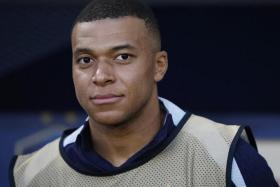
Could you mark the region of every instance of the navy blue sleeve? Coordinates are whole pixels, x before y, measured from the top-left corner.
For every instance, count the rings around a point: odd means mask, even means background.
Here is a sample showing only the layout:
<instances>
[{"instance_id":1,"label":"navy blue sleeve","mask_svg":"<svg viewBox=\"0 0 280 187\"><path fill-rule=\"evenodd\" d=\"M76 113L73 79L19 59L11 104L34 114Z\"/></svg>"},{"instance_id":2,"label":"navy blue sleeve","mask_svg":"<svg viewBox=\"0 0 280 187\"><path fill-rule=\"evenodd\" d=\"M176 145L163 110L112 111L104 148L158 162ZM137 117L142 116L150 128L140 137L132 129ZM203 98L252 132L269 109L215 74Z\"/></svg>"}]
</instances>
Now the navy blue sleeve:
<instances>
[{"instance_id":1,"label":"navy blue sleeve","mask_svg":"<svg viewBox=\"0 0 280 187\"><path fill-rule=\"evenodd\" d=\"M265 187L263 186L272 187L278 187L278 185L274 177L272 172L265 159L258 153L256 149L252 147L252 146L242 139L240 138L237 143L234 155L234 157L236 160L238 166L246 184L249 187Z\"/></svg>"}]
</instances>

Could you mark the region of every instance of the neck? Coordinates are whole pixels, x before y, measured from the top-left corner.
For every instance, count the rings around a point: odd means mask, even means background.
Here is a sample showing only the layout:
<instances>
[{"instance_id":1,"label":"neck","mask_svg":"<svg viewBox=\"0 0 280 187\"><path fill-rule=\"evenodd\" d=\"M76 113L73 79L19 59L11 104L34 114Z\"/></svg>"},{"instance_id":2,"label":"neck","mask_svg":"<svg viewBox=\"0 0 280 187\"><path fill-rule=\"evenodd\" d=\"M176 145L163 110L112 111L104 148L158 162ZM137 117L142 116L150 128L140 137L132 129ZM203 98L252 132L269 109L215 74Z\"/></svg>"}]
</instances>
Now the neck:
<instances>
[{"instance_id":1,"label":"neck","mask_svg":"<svg viewBox=\"0 0 280 187\"><path fill-rule=\"evenodd\" d=\"M97 124L90 118L90 127L93 146L96 152L98 153L115 166L117 167L121 165L127 161L130 157L140 150L151 141L159 130L161 126L163 115L160 109L158 100L157 98L155 103L148 103L148 105L154 105L150 108L154 109L152 111L148 110L144 111L132 120L128 121L123 124L119 124L115 126L108 126Z\"/></svg>"}]
</instances>

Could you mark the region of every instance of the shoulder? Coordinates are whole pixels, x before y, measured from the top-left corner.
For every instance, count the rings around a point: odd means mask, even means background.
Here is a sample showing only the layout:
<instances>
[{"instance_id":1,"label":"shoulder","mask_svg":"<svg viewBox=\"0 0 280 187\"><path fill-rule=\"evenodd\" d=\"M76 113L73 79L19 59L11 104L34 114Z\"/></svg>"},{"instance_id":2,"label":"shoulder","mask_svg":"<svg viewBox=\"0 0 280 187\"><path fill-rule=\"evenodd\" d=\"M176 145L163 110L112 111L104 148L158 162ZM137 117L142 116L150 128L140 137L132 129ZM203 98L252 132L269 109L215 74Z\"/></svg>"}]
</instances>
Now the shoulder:
<instances>
[{"instance_id":1,"label":"shoulder","mask_svg":"<svg viewBox=\"0 0 280 187\"><path fill-rule=\"evenodd\" d=\"M12 161L10 167L10 177L11 185L15 180L20 178L24 178L26 182L26 180L31 179L40 171L44 168L45 168L54 160L59 157L60 153L59 152L59 142L60 138L57 139L49 143L40 149L32 153L23 155L17 155Z\"/></svg>"},{"instance_id":2,"label":"shoulder","mask_svg":"<svg viewBox=\"0 0 280 187\"><path fill-rule=\"evenodd\" d=\"M32 153L27 154L23 155L19 155L17 156L16 165L20 165L25 163L26 162L30 162L32 157L33 160L34 159L41 159L42 156L45 159L51 159L57 156L58 153L59 155L59 142L60 138L58 138L47 144L40 149Z\"/></svg>"},{"instance_id":3,"label":"shoulder","mask_svg":"<svg viewBox=\"0 0 280 187\"><path fill-rule=\"evenodd\" d=\"M239 134L238 131L243 131L243 127L236 125L227 125L220 123L214 121L204 117L192 114L187 121L184 129L185 131L194 135L201 139L202 141L206 141L206 143L210 141L215 141L215 138L218 138L217 141L223 141L227 143L227 144L231 144L231 143L236 135Z\"/></svg>"}]
</instances>

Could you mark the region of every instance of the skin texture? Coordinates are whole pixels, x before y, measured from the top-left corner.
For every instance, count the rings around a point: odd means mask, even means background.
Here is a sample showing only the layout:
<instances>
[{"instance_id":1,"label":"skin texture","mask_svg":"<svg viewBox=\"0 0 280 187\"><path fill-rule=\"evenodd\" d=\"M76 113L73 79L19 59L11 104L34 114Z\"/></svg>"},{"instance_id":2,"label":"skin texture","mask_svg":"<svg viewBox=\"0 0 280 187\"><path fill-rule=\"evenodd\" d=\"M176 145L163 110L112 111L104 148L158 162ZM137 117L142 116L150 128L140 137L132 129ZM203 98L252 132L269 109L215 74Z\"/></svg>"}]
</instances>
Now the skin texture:
<instances>
[{"instance_id":1,"label":"skin texture","mask_svg":"<svg viewBox=\"0 0 280 187\"><path fill-rule=\"evenodd\" d=\"M89 122L91 131L93 148L102 156L114 165L119 166L139 150L149 143L160 128L162 116L159 106L157 88L157 82L162 79L167 69L168 63L166 52L157 50L156 43L152 35L147 29L143 20L129 16L113 19L111 18L88 22L84 22L76 24L73 30L72 37L73 63L73 79L77 98L80 104L89 115Z\"/></svg>"}]
</instances>

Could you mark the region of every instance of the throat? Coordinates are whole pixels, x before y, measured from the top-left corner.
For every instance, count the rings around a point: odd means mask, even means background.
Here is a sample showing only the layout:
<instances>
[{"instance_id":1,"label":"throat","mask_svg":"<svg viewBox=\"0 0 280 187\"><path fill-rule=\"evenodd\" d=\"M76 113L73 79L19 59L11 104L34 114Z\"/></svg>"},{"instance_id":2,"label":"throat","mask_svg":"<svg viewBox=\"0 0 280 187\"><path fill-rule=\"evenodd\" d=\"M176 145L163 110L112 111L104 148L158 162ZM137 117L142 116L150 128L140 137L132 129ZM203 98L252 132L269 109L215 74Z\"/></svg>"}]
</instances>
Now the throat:
<instances>
[{"instance_id":1,"label":"throat","mask_svg":"<svg viewBox=\"0 0 280 187\"><path fill-rule=\"evenodd\" d=\"M103 126L92 123L90 123L90 129L93 149L100 155L114 166L119 167L125 163L130 158L147 145L151 142L160 129L163 120L163 113L160 111L155 117L148 122L139 124L130 124L130 126L125 127L123 126L119 128L107 128Z\"/></svg>"}]
</instances>

